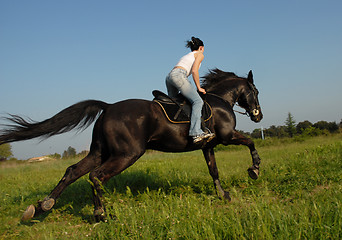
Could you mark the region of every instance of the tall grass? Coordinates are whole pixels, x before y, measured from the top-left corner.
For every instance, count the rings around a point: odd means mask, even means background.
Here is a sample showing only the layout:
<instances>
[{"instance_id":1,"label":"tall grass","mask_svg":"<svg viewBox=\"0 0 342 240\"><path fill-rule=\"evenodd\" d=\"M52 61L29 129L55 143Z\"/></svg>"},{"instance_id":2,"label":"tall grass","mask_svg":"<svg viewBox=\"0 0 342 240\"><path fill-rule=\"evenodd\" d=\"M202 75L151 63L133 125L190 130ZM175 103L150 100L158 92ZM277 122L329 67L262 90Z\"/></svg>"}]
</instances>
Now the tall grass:
<instances>
[{"instance_id":1,"label":"tall grass","mask_svg":"<svg viewBox=\"0 0 342 240\"><path fill-rule=\"evenodd\" d=\"M29 222L20 222L21 213L29 205L46 196L59 181L67 167L78 160L72 159L5 167L0 168L0 238L7 239L163 239L342 239L342 134L312 138L294 142L290 139L284 142L266 143L256 143L262 160L260 179L254 181L248 178L247 168L252 164L248 149L243 147L235 147L215 152L222 185L231 192L232 201L228 202L218 199L204 160L200 151L189 153L175 154L152 152L145 155L134 165L123 173L110 180L105 186L105 196L108 213L116 216L105 223L95 223L92 214L93 208L91 192L87 176L80 179L66 189L51 212Z\"/></svg>"}]
</instances>

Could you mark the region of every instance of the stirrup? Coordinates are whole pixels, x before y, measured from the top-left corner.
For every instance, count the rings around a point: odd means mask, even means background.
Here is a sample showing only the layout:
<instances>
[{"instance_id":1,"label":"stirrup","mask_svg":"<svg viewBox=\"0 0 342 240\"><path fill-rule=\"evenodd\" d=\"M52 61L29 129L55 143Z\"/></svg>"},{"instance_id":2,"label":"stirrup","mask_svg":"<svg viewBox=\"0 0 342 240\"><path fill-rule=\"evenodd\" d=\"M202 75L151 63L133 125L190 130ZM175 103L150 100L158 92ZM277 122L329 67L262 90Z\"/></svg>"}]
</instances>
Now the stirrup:
<instances>
[{"instance_id":1,"label":"stirrup","mask_svg":"<svg viewBox=\"0 0 342 240\"><path fill-rule=\"evenodd\" d=\"M200 142L204 140L207 140L207 142L211 141L215 136L215 134L211 133L203 133L199 135L193 137L193 142L196 143Z\"/></svg>"},{"instance_id":2,"label":"stirrup","mask_svg":"<svg viewBox=\"0 0 342 240\"><path fill-rule=\"evenodd\" d=\"M208 137L207 142L209 142L215 138L216 137L215 133L212 133L209 128L205 127L205 131L209 134L210 134L209 139Z\"/></svg>"}]
</instances>

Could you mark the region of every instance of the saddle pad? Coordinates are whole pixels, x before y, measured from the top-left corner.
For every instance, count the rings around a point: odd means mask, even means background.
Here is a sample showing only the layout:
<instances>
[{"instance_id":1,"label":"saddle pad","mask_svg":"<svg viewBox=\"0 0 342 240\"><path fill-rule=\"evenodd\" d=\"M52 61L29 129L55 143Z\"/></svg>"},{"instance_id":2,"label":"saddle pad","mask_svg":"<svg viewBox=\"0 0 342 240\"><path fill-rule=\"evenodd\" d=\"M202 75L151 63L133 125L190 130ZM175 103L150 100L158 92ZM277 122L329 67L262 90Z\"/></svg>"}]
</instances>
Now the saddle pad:
<instances>
[{"instance_id":1,"label":"saddle pad","mask_svg":"<svg viewBox=\"0 0 342 240\"><path fill-rule=\"evenodd\" d=\"M162 109L164 113L168 120L172 123L190 123L191 109L192 109L190 104L186 103L179 104L164 101L157 99L152 100L157 103ZM206 121L210 120L211 117L212 119L212 110L210 105L206 102L205 101L202 110L202 120Z\"/></svg>"}]
</instances>

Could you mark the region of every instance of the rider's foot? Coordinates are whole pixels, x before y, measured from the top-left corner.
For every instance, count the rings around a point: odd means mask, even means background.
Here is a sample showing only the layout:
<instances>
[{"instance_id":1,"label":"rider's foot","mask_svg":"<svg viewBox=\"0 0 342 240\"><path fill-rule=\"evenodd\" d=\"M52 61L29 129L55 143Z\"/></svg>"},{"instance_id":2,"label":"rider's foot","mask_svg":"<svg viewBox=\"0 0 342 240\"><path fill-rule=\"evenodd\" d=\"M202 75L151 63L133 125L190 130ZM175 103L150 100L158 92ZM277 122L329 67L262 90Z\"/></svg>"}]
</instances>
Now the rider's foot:
<instances>
[{"instance_id":1,"label":"rider's foot","mask_svg":"<svg viewBox=\"0 0 342 240\"><path fill-rule=\"evenodd\" d=\"M213 133L203 133L199 135L193 137L193 142L196 143L200 142L204 140L207 140L208 142L212 140L215 136L215 134Z\"/></svg>"}]
</instances>

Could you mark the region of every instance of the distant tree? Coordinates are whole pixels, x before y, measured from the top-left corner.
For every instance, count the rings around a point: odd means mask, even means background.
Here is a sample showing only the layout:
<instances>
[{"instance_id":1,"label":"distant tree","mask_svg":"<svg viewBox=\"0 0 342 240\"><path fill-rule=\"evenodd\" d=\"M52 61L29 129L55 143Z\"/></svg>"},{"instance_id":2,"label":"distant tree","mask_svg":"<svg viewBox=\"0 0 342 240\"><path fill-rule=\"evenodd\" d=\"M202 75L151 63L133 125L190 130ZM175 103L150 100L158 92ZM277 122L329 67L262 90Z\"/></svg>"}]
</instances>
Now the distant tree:
<instances>
[{"instance_id":1,"label":"distant tree","mask_svg":"<svg viewBox=\"0 0 342 240\"><path fill-rule=\"evenodd\" d=\"M304 132L300 133L304 136L316 136L324 134L324 131L319 129L312 126L310 127L309 127L302 131Z\"/></svg>"},{"instance_id":2,"label":"distant tree","mask_svg":"<svg viewBox=\"0 0 342 240\"><path fill-rule=\"evenodd\" d=\"M339 127L336 122L329 122L328 124L328 128L329 132L333 133L338 131Z\"/></svg>"},{"instance_id":3,"label":"distant tree","mask_svg":"<svg viewBox=\"0 0 342 240\"><path fill-rule=\"evenodd\" d=\"M264 132L265 136L273 137L277 137L280 138L288 136L288 135L284 126L277 126L274 125L270 126L267 130L266 128Z\"/></svg>"},{"instance_id":4,"label":"distant tree","mask_svg":"<svg viewBox=\"0 0 342 240\"><path fill-rule=\"evenodd\" d=\"M62 157L63 159L68 158L74 158L76 156L76 152L75 148L74 148L70 146L69 146L67 150L64 151Z\"/></svg>"},{"instance_id":5,"label":"distant tree","mask_svg":"<svg viewBox=\"0 0 342 240\"><path fill-rule=\"evenodd\" d=\"M313 123L313 127L317 128L321 130L328 129L328 122L324 121L320 121L316 122L314 125Z\"/></svg>"},{"instance_id":6,"label":"distant tree","mask_svg":"<svg viewBox=\"0 0 342 240\"><path fill-rule=\"evenodd\" d=\"M88 155L89 151L85 150L81 151L81 152L77 154L77 158L78 157L82 158Z\"/></svg>"},{"instance_id":7,"label":"distant tree","mask_svg":"<svg viewBox=\"0 0 342 240\"><path fill-rule=\"evenodd\" d=\"M61 159L61 155L57 153L49 155L51 158L57 159Z\"/></svg>"},{"instance_id":8,"label":"distant tree","mask_svg":"<svg viewBox=\"0 0 342 240\"><path fill-rule=\"evenodd\" d=\"M274 125L271 126L264 131L265 135L270 136L268 137L273 137L277 136L276 131L277 133L277 127Z\"/></svg>"},{"instance_id":9,"label":"distant tree","mask_svg":"<svg viewBox=\"0 0 342 240\"><path fill-rule=\"evenodd\" d=\"M285 122L286 132L290 135L288 136L293 137L296 133L296 129L295 120L292 114L289 111L288 116Z\"/></svg>"},{"instance_id":10,"label":"distant tree","mask_svg":"<svg viewBox=\"0 0 342 240\"><path fill-rule=\"evenodd\" d=\"M1 159L5 159L5 160L11 157L12 155L13 157L11 146L10 144L2 144L4 145L0 145L0 161Z\"/></svg>"},{"instance_id":11,"label":"distant tree","mask_svg":"<svg viewBox=\"0 0 342 240\"><path fill-rule=\"evenodd\" d=\"M279 138L283 137L287 137L289 136L286 130L286 127L284 126L279 126L277 129L277 135Z\"/></svg>"},{"instance_id":12,"label":"distant tree","mask_svg":"<svg viewBox=\"0 0 342 240\"><path fill-rule=\"evenodd\" d=\"M261 138L261 129L254 129L252 133L251 132L251 137L253 138L257 138L255 139L260 138Z\"/></svg>"},{"instance_id":13,"label":"distant tree","mask_svg":"<svg viewBox=\"0 0 342 240\"><path fill-rule=\"evenodd\" d=\"M297 133L302 134L304 131L306 129L313 126L313 125L310 121L306 120L302 122L299 122L296 127L296 129Z\"/></svg>"}]
</instances>

